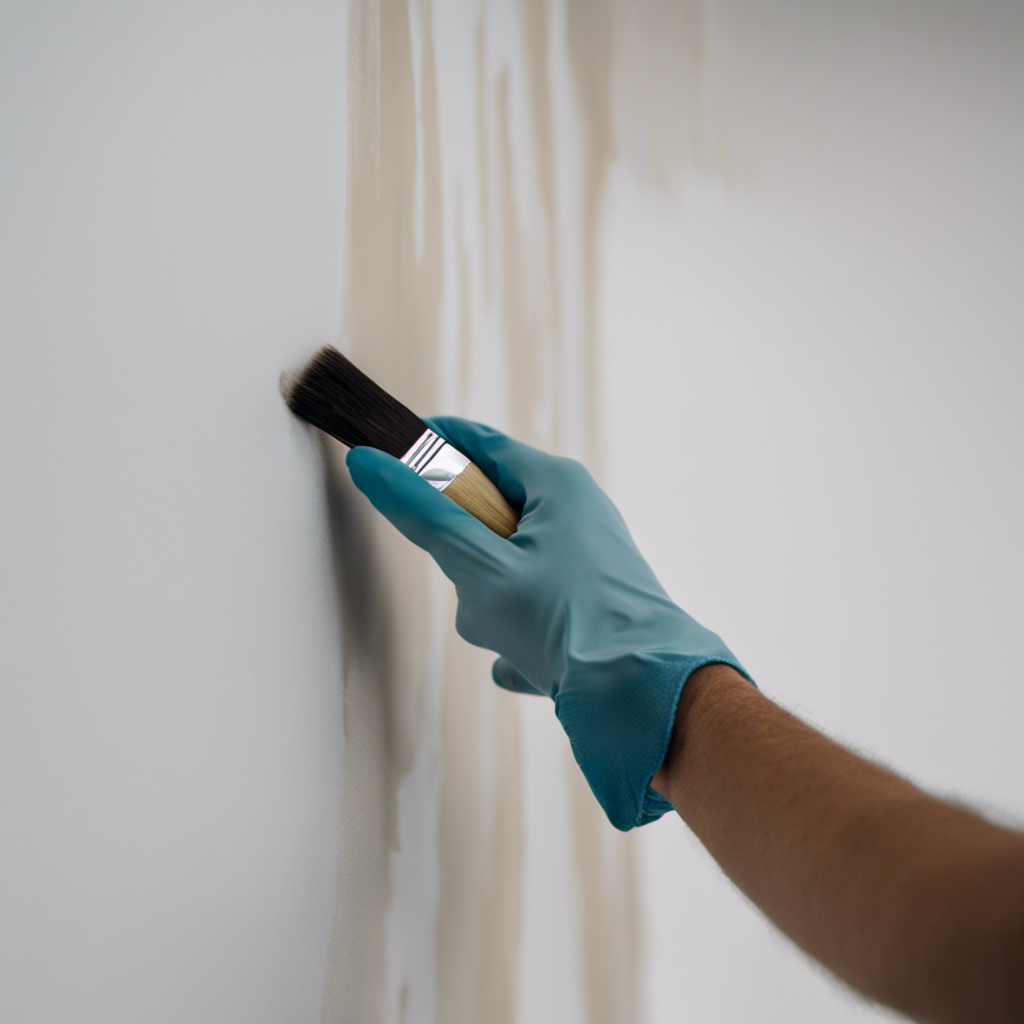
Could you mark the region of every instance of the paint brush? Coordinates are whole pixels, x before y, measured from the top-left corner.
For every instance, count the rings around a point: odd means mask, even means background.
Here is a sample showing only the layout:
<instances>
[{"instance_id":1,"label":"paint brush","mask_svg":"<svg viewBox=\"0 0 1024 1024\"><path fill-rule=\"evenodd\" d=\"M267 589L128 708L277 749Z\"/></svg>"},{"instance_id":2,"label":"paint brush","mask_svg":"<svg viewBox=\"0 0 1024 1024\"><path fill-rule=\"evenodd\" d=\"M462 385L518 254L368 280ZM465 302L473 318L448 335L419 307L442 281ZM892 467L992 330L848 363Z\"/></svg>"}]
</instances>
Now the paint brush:
<instances>
[{"instance_id":1,"label":"paint brush","mask_svg":"<svg viewBox=\"0 0 1024 1024\"><path fill-rule=\"evenodd\" d=\"M516 531L518 516L487 476L461 452L431 429L423 420L378 385L332 346L324 346L293 381L282 380L282 391L289 408L297 415L350 447L365 445L377 448L399 459L435 487L502 537L507 537Z\"/></svg>"}]
</instances>

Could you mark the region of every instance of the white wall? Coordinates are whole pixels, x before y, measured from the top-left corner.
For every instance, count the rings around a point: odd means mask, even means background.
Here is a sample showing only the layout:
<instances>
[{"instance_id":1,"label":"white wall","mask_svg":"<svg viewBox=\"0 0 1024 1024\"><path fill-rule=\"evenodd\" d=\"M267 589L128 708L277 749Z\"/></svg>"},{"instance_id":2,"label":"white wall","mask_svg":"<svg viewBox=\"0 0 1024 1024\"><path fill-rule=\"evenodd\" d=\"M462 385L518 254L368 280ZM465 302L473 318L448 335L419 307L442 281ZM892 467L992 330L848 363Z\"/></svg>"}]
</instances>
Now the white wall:
<instances>
[{"instance_id":1,"label":"white wall","mask_svg":"<svg viewBox=\"0 0 1024 1024\"><path fill-rule=\"evenodd\" d=\"M709 47L721 138L718 163L682 175L675 194L658 196L625 170L612 181L605 224L602 305L610 478L627 520L678 602L724 637L766 693L838 737L932 789L1024 825L1024 760L1019 743L1024 697L1019 660L1024 612L1024 547L1021 536L1024 337L1024 199L1024 70L1020 62L1024 17L1018 4L743 5L721 2L714 6ZM760 921L678 822L644 830L650 1021L857 1022L888 1018L848 996Z\"/></svg>"},{"instance_id":2,"label":"white wall","mask_svg":"<svg viewBox=\"0 0 1024 1024\"><path fill-rule=\"evenodd\" d=\"M729 643L768 694L927 786L1023 820L1016 655L1024 594L1020 537L1022 139L1021 14L1014 6L894 5L567 3L366 3L5 4L0 12L2 417L0 716L0 1022L185 1021L853 1021L884 1020L810 966L732 891L678 820L618 837L589 802L548 705L493 692L486 657L453 637L451 588L373 516L327 451L283 409L276 376L325 341L339 342L415 401L479 417L592 461L672 595ZM410 603L431 605L428 641L410 627Z\"/></svg>"},{"instance_id":3,"label":"white wall","mask_svg":"<svg viewBox=\"0 0 1024 1024\"><path fill-rule=\"evenodd\" d=\"M318 452L286 413L277 390L278 371L339 331L345 88L343 7L325 4L68 4L5 3L0 14L2 149L3 490L0 728L0 1020L7 1022L304 1021L319 1020L324 958L333 905L341 731L339 634Z\"/></svg>"}]
</instances>

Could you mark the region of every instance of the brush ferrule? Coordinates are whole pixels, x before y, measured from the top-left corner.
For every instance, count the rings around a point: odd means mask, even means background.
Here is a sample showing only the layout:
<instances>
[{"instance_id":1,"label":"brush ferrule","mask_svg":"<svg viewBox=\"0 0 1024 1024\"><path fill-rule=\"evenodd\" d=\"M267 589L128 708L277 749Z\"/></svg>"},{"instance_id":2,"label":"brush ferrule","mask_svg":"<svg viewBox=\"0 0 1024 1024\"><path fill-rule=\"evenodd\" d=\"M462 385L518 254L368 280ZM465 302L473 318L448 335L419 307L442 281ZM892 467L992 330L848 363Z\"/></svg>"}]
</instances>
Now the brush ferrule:
<instances>
[{"instance_id":1,"label":"brush ferrule","mask_svg":"<svg viewBox=\"0 0 1024 1024\"><path fill-rule=\"evenodd\" d=\"M400 460L411 468L441 492L456 478L460 475L470 461L456 449L429 428L420 437Z\"/></svg>"}]
</instances>

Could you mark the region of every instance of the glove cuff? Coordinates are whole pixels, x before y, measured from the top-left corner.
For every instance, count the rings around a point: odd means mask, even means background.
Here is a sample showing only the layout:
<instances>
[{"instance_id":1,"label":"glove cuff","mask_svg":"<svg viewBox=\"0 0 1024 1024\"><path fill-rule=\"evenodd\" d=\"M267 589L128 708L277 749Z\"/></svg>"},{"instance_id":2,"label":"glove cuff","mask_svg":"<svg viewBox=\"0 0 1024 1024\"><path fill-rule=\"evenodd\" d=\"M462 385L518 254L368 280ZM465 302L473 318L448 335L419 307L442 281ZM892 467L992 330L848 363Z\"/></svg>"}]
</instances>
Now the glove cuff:
<instances>
[{"instance_id":1,"label":"glove cuff","mask_svg":"<svg viewBox=\"0 0 1024 1024\"><path fill-rule=\"evenodd\" d=\"M664 762L672 735L679 698L685 683L695 670L710 663L728 664L752 683L750 676L723 644L719 650L692 656L666 653L641 653L625 655L597 665L589 662L581 672L581 686L575 688L572 668L555 698L555 712L569 737L574 756L595 795L613 825L622 832L650 823L673 809L672 804L649 787L651 779ZM609 722L616 723L613 731L606 728Z\"/></svg>"},{"instance_id":2,"label":"glove cuff","mask_svg":"<svg viewBox=\"0 0 1024 1024\"><path fill-rule=\"evenodd\" d=\"M687 680L697 669L709 664L726 664L734 669L756 688L756 684L739 662L735 658L709 657L696 660L682 672L674 688L674 697L663 740L658 768L663 764L668 752L682 690ZM656 821L665 814L675 809L671 802L650 787L650 777L647 782L639 818L636 823L637 827ZM651 779L658 769L651 773Z\"/></svg>"}]
</instances>

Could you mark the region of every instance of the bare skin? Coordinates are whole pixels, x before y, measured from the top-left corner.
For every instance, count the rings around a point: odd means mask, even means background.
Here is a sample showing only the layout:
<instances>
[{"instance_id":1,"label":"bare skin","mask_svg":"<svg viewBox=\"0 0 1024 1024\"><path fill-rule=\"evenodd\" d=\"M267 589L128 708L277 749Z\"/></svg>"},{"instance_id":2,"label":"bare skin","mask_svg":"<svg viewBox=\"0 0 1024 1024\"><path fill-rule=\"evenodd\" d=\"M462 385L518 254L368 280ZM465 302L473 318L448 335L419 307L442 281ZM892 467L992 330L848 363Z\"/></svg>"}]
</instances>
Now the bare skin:
<instances>
[{"instance_id":1,"label":"bare skin","mask_svg":"<svg viewBox=\"0 0 1024 1024\"><path fill-rule=\"evenodd\" d=\"M918 1021L942 1024L998 1024L1024 1021L1024 834L995 825L969 810L931 796L896 775L840 746L773 703L728 666L716 664L697 669L683 689L667 760L651 782L654 789L668 799L731 880L793 941L859 992Z\"/></svg>"}]
</instances>

